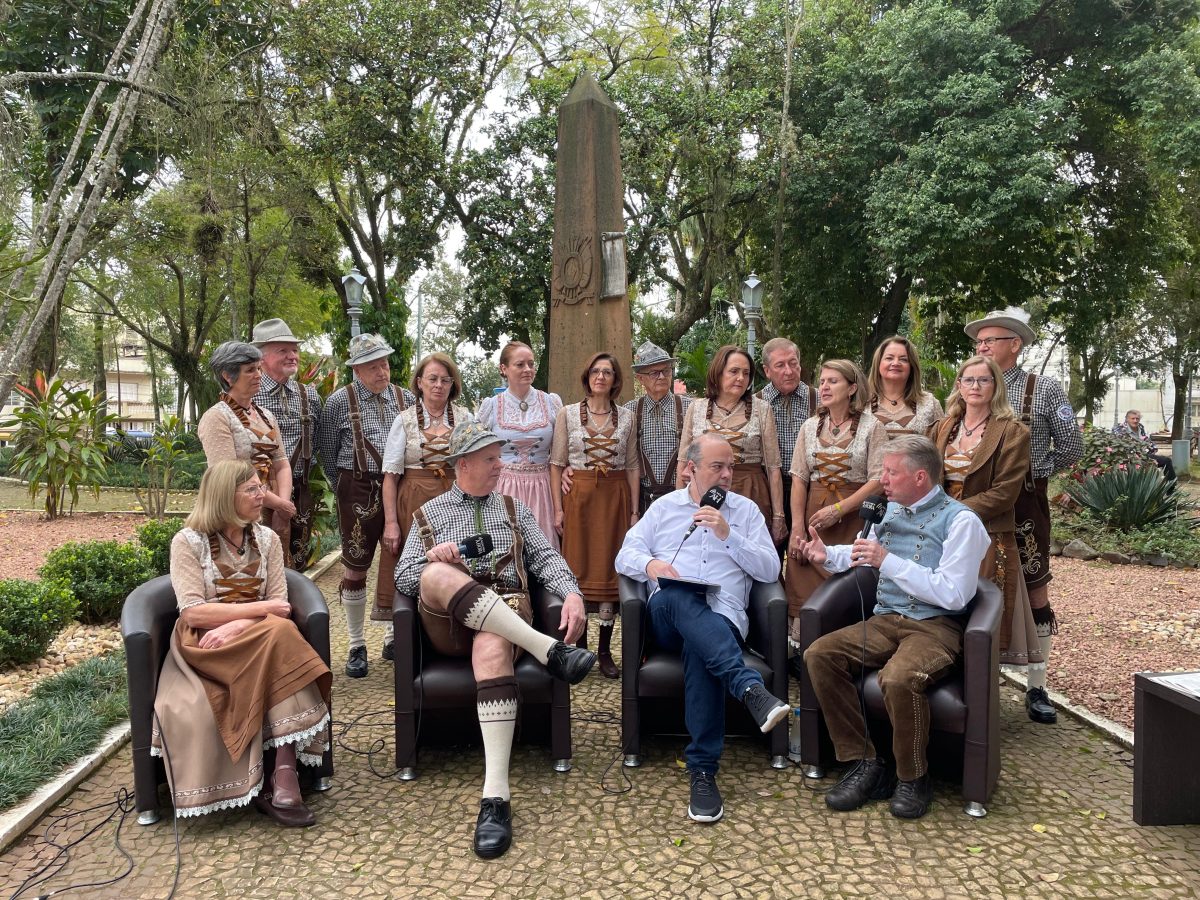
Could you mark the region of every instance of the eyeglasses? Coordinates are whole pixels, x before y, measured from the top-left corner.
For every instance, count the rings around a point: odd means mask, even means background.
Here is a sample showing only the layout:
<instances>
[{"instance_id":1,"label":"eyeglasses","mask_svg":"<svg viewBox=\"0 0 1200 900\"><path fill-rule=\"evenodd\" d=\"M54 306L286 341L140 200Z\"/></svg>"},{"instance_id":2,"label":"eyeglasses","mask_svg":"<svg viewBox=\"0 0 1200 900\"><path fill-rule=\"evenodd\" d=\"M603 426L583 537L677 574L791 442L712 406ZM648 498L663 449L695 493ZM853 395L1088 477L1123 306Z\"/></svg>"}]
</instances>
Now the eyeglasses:
<instances>
[{"instance_id":1,"label":"eyeglasses","mask_svg":"<svg viewBox=\"0 0 1200 900\"><path fill-rule=\"evenodd\" d=\"M422 376L422 381L432 386L445 385L451 385L455 382L452 377L447 377L428 375L430 376Z\"/></svg>"},{"instance_id":2,"label":"eyeglasses","mask_svg":"<svg viewBox=\"0 0 1200 900\"><path fill-rule=\"evenodd\" d=\"M990 376L981 376L977 377L966 377L958 379L960 385L964 387L978 387L983 388L993 383L994 379Z\"/></svg>"},{"instance_id":3,"label":"eyeglasses","mask_svg":"<svg viewBox=\"0 0 1200 900\"><path fill-rule=\"evenodd\" d=\"M267 488L260 483L237 491L248 496L258 496L265 495Z\"/></svg>"},{"instance_id":4,"label":"eyeglasses","mask_svg":"<svg viewBox=\"0 0 1200 900\"><path fill-rule=\"evenodd\" d=\"M990 348L998 341L1010 341L1020 339L1016 336L998 337L995 336L991 337L976 339L974 343L976 347L985 347Z\"/></svg>"},{"instance_id":5,"label":"eyeglasses","mask_svg":"<svg viewBox=\"0 0 1200 900\"><path fill-rule=\"evenodd\" d=\"M613 369L594 368L589 370L589 376L593 377L610 379L615 377L615 373Z\"/></svg>"},{"instance_id":6,"label":"eyeglasses","mask_svg":"<svg viewBox=\"0 0 1200 900\"><path fill-rule=\"evenodd\" d=\"M671 369L661 369L663 370L646 371L637 373L640 376L654 380L667 379L671 376Z\"/></svg>"}]
</instances>

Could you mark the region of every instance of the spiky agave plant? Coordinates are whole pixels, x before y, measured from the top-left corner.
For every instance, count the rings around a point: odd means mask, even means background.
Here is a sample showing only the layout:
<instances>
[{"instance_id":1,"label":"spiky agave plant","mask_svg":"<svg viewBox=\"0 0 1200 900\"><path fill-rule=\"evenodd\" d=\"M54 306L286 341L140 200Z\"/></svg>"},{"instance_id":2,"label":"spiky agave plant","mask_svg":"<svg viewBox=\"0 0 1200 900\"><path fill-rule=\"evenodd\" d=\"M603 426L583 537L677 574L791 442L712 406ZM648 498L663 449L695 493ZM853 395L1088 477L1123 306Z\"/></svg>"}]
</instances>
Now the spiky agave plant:
<instances>
[{"instance_id":1,"label":"spiky agave plant","mask_svg":"<svg viewBox=\"0 0 1200 900\"><path fill-rule=\"evenodd\" d=\"M1197 508L1197 504L1178 489L1176 482L1167 480L1157 467L1114 469L1086 476L1081 481L1068 481L1064 488L1066 493L1094 516L1113 528L1128 530L1166 524L1188 515ZM1191 519L1194 528L1200 525L1200 519Z\"/></svg>"}]
</instances>

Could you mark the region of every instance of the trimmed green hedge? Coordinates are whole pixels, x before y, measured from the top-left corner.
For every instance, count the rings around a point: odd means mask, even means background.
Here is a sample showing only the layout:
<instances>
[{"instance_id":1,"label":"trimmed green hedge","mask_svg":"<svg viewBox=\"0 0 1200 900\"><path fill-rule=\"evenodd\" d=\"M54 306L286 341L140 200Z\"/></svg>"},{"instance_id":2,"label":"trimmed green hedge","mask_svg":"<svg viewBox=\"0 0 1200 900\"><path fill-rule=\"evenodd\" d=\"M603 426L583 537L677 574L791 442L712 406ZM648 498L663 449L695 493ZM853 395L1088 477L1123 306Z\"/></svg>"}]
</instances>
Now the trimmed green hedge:
<instances>
[{"instance_id":1,"label":"trimmed green hedge","mask_svg":"<svg viewBox=\"0 0 1200 900\"><path fill-rule=\"evenodd\" d=\"M79 603L67 582L49 580L35 582L18 579L0 580L0 667L8 667L32 661L43 655L52 639L74 618Z\"/></svg>"},{"instance_id":2,"label":"trimmed green hedge","mask_svg":"<svg viewBox=\"0 0 1200 900\"><path fill-rule=\"evenodd\" d=\"M173 516L162 520L150 520L138 528L136 533L138 542L152 554L152 567L156 575L164 575L169 573L170 563L170 548L173 538L184 525L184 518Z\"/></svg>"},{"instance_id":3,"label":"trimmed green hedge","mask_svg":"<svg viewBox=\"0 0 1200 900\"><path fill-rule=\"evenodd\" d=\"M138 544L113 541L95 541L83 543L69 542L51 551L38 573L43 579L66 581L79 601L79 619L92 624L117 620L126 597L135 587L155 576L153 552Z\"/></svg>"}]
</instances>

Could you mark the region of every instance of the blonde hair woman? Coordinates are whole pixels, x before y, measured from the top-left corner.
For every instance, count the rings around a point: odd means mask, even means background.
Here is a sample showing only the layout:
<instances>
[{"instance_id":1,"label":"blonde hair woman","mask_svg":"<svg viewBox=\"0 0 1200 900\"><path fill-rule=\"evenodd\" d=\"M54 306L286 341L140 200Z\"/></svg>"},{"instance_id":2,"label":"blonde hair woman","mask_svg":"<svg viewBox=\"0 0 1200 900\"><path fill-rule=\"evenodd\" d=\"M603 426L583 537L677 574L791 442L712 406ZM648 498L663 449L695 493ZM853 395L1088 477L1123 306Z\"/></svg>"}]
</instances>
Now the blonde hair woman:
<instances>
[{"instance_id":1,"label":"blonde hair woman","mask_svg":"<svg viewBox=\"0 0 1200 900\"><path fill-rule=\"evenodd\" d=\"M1003 593L1005 608L999 639L1002 663L1044 665L1016 542L1015 503L1030 466L1030 433L1017 419L1008 401L1003 375L993 359L975 355L959 367L955 389L948 399L946 418L931 428L929 435L943 456L945 468L944 486L949 495L959 500L979 515L992 539L992 546L980 569L980 575L994 581Z\"/></svg>"},{"instance_id":2,"label":"blonde hair woman","mask_svg":"<svg viewBox=\"0 0 1200 900\"><path fill-rule=\"evenodd\" d=\"M170 577L180 612L158 686L151 754L168 758L167 774L177 815L183 818L253 803L282 826L308 826L316 822L300 795L296 764L318 766L329 741L330 671L291 621L281 545L274 531L259 523L265 490L252 463L224 460L209 468L202 479L196 506L171 545ZM264 750L275 748L275 760L269 781L264 781Z\"/></svg>"},{"instance_id":3,"label":"blonde hair woman","mask_svg":"<svg viewBox=\"0 0 1200 900\"><path fill-rule=\"evenodd\" d=\"M865 498L880 491L879 474L887 438L883 425L865 409L867 398L867 379L857 365L845 358L825 361L819 370L817 412L801 426L791 464L792 487L790 500L793 520L785 582L792 625L791 639L798 645L798 611L815 589L830 575L822 568L810 565L800 550L801 542L809 539L809 528L818 532L826 545L852 543L861 525L856 513Z\"/></svg>"},{"instance_id":4,"label":"blonde hair woman","mask_svg":"<svg viewBox=\"0 0 1200 900\"><path fill-rule=\"evenodd\" d=\"M926 434L930 426L942 418L942 408L936 397L922 388L920 361L915 347L907 338L895 335L884 340L875 350L868 373L868 393L871 411L884 426L889 439L900 434Z\"/></svg>"}]
</instances>

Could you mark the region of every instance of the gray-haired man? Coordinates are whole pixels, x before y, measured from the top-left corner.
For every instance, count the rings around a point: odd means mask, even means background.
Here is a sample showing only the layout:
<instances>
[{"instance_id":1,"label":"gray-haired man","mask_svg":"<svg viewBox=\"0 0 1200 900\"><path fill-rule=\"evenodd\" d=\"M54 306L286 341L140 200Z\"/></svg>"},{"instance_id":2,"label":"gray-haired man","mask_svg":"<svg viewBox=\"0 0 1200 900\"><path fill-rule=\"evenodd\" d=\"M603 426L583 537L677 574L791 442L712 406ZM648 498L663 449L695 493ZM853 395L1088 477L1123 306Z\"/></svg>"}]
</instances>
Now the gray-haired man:
<instances>
[{"instance_id":1,"label":"gray-haired man","mask_svg":"<svg viewBox=\"0 0 1200 900\"><path fill-rule=\"evenodd\" d=\"M346 614L350 651L345 674L355 679L369 674L364 633L367 576L377 546L381 548L375 595L390 609L396 558L381 542L385 519L382 501L382 455L393 420L415 399L411 393L390 383L390 365L388 359L393 350L378 334L362 334L351 339L347 364L355 374L350 384L330 394L321 418L318 441L321 464L330 485L335 486L341 535L343 578L339 593ZM392 625L387 622L383 659L392 659Z\"/></svg>"}]
</instances>

